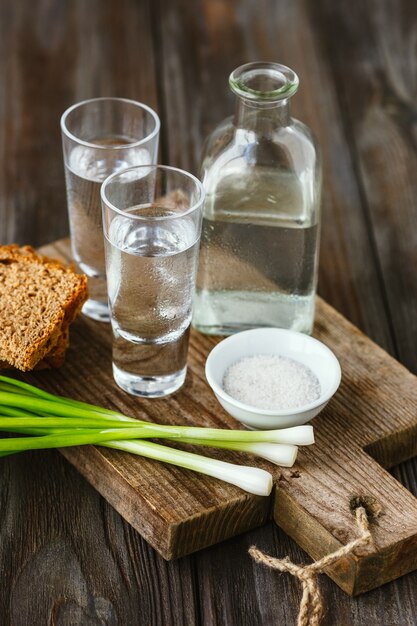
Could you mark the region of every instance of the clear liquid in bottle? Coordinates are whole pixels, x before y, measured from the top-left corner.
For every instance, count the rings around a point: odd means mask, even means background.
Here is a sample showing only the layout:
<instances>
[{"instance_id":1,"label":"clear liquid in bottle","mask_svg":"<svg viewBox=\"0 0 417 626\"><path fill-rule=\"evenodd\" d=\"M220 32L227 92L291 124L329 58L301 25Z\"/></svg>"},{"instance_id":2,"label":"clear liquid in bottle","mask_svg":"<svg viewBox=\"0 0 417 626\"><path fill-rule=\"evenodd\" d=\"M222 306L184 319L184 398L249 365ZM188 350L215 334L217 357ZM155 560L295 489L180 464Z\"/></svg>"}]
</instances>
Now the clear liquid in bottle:
<instances>
[{"instance_id":1,"label":"clear liquid in bottle","mask_svg":"<svg viewBox=\"0 0 417 626\"><path fill-rule=\"evenodd\" d=\"M307 127L288 116L288 98L282 102L278 94L275 100L257 107L240 97L235 119L223 122L209 138L203 160L203 181L206 191L196 295L194 301L193 324L199 331L209 334L228 334L256 327L279 327L310 333L313 325L317 272L319 232L320 166L315 146ZM261 85L265 69L258 68L242 70L253 81L253 71Z\"/></svg>"}]
</instances>

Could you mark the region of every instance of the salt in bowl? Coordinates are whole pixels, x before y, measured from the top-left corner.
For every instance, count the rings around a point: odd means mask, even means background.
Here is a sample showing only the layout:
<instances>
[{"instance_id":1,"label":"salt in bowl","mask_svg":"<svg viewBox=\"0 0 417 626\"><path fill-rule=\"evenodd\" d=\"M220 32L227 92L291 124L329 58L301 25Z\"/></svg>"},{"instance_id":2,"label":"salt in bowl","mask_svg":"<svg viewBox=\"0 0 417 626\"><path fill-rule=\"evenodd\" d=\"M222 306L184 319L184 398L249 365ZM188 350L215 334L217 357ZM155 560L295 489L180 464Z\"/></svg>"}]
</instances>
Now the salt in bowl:
<instances>
[{"instance_id":1,"label":"salt in bowl","mask_svg":"<svg viewBox=\"0 0 417 626\"><path fill-rule=\"evenodd\" d=\"M240 332L228 337L215 346L207 358L205 370L206 377L219 402L228 413L249 428L263 430L290 427L307 423L320 412L338 389L341 378L341 370L339 362L331 350L321 342L305 334L285 329L271 328L261 328ZM310 368L320 382L320 396L309 404L290 409L263 409L251 406L233 398L224 390L222 385L225 372L231 365L243 358L262 354L276 355L292 359Z\"/></svg>"}]
</instances>

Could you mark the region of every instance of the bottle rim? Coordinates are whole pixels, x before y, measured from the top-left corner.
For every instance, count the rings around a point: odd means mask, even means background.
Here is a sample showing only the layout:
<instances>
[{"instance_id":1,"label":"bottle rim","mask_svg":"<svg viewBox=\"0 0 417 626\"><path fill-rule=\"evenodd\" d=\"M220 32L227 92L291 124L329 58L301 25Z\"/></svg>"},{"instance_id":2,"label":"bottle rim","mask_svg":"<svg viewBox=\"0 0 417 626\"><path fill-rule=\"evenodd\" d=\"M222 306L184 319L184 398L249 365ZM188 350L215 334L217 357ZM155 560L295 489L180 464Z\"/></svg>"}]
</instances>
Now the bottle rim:
<instances>
[{"instance_id":1,"label":"bottle rim","mask_svg":"<svg viewBox=\"0 0 417 626\"><path fill-rule=\"evenodd\" d=\"M233 71L229 77L229 84L232 91L240 97L250 100L267 101L271 102L275 101L286 100L295 94L299 85L299 79L296 73L287 66L273 62L252 62L240 66Z\"/></svg>"}]
</instances>

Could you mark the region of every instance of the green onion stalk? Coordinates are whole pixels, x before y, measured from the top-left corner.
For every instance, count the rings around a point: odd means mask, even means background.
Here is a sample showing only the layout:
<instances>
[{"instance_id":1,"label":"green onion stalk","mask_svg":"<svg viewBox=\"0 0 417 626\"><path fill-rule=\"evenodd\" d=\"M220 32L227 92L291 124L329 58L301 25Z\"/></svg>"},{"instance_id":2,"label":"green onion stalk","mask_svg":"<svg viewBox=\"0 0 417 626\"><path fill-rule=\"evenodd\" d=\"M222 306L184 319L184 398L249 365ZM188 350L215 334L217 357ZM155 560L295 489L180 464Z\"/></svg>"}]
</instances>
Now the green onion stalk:
<instances>
[{"instance_id":1,"label":"green onion stalk","mask_svg":"<svg viewBox=\"0 0 417 626\"><path fill-rule=\"evenodd\" d=\"M314 442L313 428L308 425L269 431L246 431L156 424L127 416L115 411L49 393L29 384L0 375L0 430L22 435L0 439L0 457L28 450L66 447L93 444L112 448L169 463L222 479L256 495L268 495L272 488L272 477L270 473L259 468L236 465L201 455L161 445L147 440L152 439L166 439L180 443L204 446L250 453L282 466L291 467L295 461L299 445L308 445Z\"/></svg>"}]
</instances>

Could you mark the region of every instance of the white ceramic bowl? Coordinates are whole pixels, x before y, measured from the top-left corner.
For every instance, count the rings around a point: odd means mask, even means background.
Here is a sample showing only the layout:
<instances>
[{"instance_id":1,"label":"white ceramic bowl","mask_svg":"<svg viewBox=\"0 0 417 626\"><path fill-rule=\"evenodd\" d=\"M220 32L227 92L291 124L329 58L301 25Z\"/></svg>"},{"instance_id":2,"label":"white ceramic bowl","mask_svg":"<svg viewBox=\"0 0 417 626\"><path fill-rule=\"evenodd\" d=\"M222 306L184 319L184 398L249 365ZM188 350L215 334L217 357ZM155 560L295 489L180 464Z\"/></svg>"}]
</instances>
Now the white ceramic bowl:
<instances>
[{"instance_id":1,"label":"white ceramic bowl","mask_svg":"<svg viewBox=\"0 0 417 626\"><path fill-rule=\"evenodd\" d=\"M230 336L219 343L210 353L207 359L205 369L206 377L218 400L225 410L240 422L253 429L272 429L289 427L304 424L309 421L321 411L339 387L341 376L340 364L331 350L318 340L299 332L274 328L260 328L241 332ZM225 392L222 386L223 377L228 367L242 358L261 354L276 355L290 358L303 364L311 369L319 380L321 391L320 397L312 403L292 409L269 410L252 407L233 398Z\"/></svg>"}]
</instances>

